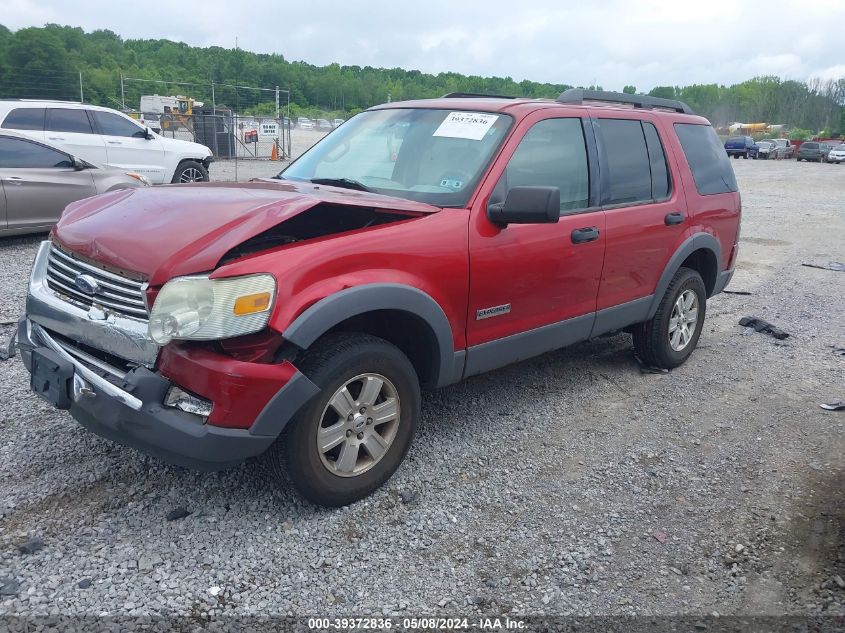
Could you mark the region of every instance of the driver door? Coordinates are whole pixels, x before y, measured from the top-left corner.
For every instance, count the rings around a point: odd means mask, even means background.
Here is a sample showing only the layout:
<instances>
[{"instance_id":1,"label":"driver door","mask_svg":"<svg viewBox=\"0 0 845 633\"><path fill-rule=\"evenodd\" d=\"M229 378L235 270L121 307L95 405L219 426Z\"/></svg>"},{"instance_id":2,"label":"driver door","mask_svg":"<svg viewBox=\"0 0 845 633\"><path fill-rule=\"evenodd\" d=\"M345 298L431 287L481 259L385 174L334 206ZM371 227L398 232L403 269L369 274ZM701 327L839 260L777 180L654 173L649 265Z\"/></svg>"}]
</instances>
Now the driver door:
<instances>
[{"instance_id":1,"label":"driver door","mask_svg":"<svg viewBox=\"0 0 845 633\"><path fill-rule=\"evenodd\" d=\"M113 166L139 173L147 177L155 184L165 183L166 173L164 166L164 153L161 141L157 136L147 139L146 130L127 118L111 112L92 110L91 113L99 132L104 140L107 154L107 164Z\"/></svg>"},{"instance_id":2,"label":"driver door","mask_svg":"<svg viewBox=\"0 0 845 633\"><path fill-rule=\"evenodd\" d=\"M605 215L598 206L597 189L590 184L595 180L595 143L588 123L577 117L539 119L543 112L522 124L528 128L510 155L492 170L488 182L496 183L492 189L478 196L470 227L470 285L467 336L468 345L466 375L473 375L585 339L589 336L594 321L605 248ZM497 226L487 218L487 204L504 201L508 189L516 186L557 186L561 193L561 214L558 223Z\"/></svg>"}]
</instances>

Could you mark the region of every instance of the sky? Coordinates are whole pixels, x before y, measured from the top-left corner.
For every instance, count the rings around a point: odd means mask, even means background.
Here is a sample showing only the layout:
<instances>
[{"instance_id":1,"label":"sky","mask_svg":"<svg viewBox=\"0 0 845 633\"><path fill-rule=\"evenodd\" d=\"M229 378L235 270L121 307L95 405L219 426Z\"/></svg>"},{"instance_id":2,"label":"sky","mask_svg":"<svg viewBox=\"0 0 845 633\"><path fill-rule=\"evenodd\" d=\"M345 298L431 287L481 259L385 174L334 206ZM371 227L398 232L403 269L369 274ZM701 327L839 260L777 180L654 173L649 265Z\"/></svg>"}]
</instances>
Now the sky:
<instances>
[{"instance_id":1,"label":"sky","mask_svg":"<svg viewBox=\"0 0 845 633\"><path fill-rule=\"evenodd\" d=\"M412 69L433 73L452 72L577 85L601 85L604 89L619 90L630 84L645 92L657 85L686 85L694 83L733 84L758 75L777 75L784 79L835 78L845 77L845 49L842 45L845 10L844 0L706 0L629 0L443 1L363 0L332 3L323 1L217 0L128 3L111 0L85 0L69 5L68 0L6 0L0 21L12 30L51 22L91 29L110 29L126 39L165 38L200 46L239 47L253 52L278 53L290 61Z\"/></svg>"}]
</instances>

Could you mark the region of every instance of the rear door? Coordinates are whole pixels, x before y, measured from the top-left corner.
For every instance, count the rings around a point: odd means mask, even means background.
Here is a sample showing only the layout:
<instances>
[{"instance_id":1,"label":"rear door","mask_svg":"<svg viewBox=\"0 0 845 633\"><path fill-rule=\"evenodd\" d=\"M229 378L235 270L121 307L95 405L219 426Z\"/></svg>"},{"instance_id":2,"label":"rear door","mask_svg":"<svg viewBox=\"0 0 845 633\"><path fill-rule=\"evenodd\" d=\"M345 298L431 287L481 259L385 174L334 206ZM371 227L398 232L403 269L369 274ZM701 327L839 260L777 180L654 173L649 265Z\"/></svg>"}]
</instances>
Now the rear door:
<instances>
[{"instance_id":1,"label":"rear door","mask_svg":"<svg viewBox=\"0 0 845 633\"><path fill-rule=\"evenodd\" d=\"M647 310L660 277L671 256L684 239L688 229L687 207L680 184L672 182L666 152L653 118L648 115L622 112L605 112L593 111L593 119L601 168L601 197L606 219L606 254L597 303L600 318L603 310L623 306L615 310L622 320L631 320ZM596 331L611 329L598 318Z\"/></svg>"},{"instance_id":2,"label":"rear door","mask_svg":"<svg viewBox=\"0 0 845 633\"><path fill-rule=\"evenodd\" d=\"M96 191L90 171L73 169L69 155L31 140L0 135L0 177L2 181L6 204L6 221L8 229L42 227L47 228L55 224L65 207L71 202L94 195Z\"/></svg>"},{"instance_id":3,"label":"rear door","mask_svg":"<svg viewBox=\"0 0 845 633\"><path fill-rule=\"evenodd\" d=\"M75 156L94 163L105 164L107 159L106 146L103 137L95 133L87 111L81 108L47 108L45 124L45 140L66 150Z\"/></svg>"},{"instance_id":4,"label":"rear door","mask_svg":"<svg viewBox=\"0 0 845 633\"><path fill-rule=\"evenodd\" d=\"M95 110L89 111L93 118L97 129L105 141L107 156L107 164L145 175L155 184L165 183L164 152L161 141L158 137L146 138L146 131L133 122L115 113Z\"/></svg>"}]
</instances>

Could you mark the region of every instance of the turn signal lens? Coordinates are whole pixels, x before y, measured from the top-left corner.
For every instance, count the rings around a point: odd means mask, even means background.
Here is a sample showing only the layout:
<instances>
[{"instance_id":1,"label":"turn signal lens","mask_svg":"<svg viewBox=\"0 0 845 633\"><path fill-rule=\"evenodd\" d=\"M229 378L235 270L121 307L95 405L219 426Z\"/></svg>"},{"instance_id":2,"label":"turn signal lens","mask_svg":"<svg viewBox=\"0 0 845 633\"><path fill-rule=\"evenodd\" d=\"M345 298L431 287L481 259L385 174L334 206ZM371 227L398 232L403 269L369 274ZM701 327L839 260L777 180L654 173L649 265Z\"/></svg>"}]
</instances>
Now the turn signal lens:
<instances>
[{"instance_id":1,"label":"turn signal lens","mask_svg":"<svg viewBox=\"0 0 845 633\"><path fill-rule=\"evenodd\" d=\"M233 313L238 316L259 313L265 311L269 308L271 301L271 295L268 291L239 297L235 301L233 309Z\"/></svg>"}]
</instances>

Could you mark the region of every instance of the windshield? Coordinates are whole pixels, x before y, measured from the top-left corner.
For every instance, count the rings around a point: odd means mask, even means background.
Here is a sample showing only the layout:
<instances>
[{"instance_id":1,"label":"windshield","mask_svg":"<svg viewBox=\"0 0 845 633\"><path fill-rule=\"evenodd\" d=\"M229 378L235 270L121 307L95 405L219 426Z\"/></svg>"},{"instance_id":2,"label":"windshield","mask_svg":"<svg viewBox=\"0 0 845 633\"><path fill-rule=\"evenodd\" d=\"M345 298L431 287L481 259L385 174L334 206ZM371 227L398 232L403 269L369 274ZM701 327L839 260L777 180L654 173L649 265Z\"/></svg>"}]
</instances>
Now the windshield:
<instances>
[{"instance_id":1,"label":"windshield","mask_svg":"<svg viewBox=\"0 0 845 633\"><path fill-rule=\"evenodd\" d=\"M465 206L476 185L513 122L509 115L429 109L404 109L369 110L352 118L323 139L280 174L281 178L295 180L319 180L325 183L366 189L375 192L439 206Z\"/></svg>"}]
</instances>

